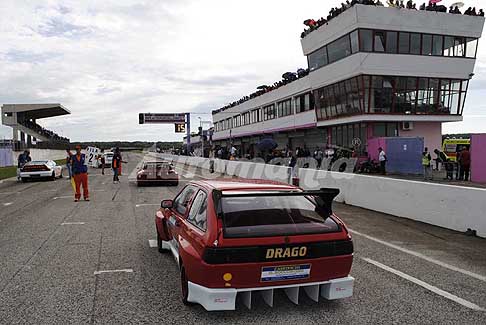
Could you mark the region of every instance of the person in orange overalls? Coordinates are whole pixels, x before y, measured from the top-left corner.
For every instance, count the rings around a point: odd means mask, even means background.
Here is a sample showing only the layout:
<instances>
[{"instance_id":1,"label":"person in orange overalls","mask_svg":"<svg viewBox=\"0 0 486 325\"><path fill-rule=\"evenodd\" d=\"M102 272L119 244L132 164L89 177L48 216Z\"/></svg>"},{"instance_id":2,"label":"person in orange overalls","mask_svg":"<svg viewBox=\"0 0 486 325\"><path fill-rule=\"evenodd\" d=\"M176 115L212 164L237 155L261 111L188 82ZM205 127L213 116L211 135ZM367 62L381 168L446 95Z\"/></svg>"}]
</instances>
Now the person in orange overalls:
<instances>
[{"instance_id":1,"label":"person in orange overalls","mask_svg":"<svg viewBox=\"0 0 486 325\"><path fill-rule=\"evenodd\" d=\"M76 150L76 154L71 156L71 160L72 172L74 178L75 186L75 202L79 202L81 195L80 191L81 185L83 188L83 196L85 201L89 201L88 178L88 167L86 163L86 159L85 154L81 153L81 147L77 145Z\"/></svg>"}]
</instances>

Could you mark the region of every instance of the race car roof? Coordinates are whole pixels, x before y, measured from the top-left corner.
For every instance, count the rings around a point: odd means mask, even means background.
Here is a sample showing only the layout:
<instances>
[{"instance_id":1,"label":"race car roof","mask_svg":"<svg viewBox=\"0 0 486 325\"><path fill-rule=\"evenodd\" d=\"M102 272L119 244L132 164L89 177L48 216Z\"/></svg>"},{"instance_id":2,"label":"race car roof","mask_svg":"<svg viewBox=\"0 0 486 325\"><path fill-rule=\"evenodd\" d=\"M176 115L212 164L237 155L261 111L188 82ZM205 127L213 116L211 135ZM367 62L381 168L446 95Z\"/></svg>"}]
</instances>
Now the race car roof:
<instances>
[{"instance_id":1,"label":"race car roof","mask_svg":"<svg viewBox=\"0 0 486 325\"><path fill-rule=\"evenodd\" d=\"M269 180L247 179L230 180L228 179L215 179L213 180L206 180L194 181L194 183L209 188L216 189L222 191L228 191L251 190L295 190L296 187L285 183L274 181Z\"/></svg>"}]
</instances>

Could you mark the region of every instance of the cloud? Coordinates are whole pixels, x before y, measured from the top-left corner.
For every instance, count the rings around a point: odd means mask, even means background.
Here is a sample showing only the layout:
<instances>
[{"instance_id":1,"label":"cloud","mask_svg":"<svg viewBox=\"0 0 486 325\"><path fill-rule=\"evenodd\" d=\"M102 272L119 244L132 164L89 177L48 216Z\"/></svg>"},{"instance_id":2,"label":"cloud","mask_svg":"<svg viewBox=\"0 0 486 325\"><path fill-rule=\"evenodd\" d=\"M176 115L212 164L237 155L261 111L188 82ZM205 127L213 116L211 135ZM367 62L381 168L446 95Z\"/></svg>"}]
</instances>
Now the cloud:
<instances>
[{"instance_id":1,"label":"cloud","mask_svg":"<svg viewBox=\"0 0 486 325\"><path fill-rule=\"evenodd\" d=\"M92 33L92 30L86 27L80 26L67 22L60 18L52 18L37 30L40 35L44 37L63 37L74 38L83 36Z\"/></svg>"},{"instance_id":2,"label":"cloud","mask_svg":"<svg viewBox=\"0 0 486 325\"><path fill-rule=\"evenodd\" d=\"M182 140L182 136L174 133L173 125L138 126L138 112L193 112L194 131L200 119L209 119L211 111L252 92L261 84L270 84L280 79L283 72L307 66L299 40L303 20L327 15L327 10L343 1L308 0L305 4L289 0L206 1L188 0L140 1L135 0L33 1L1 0L0 8L4 18L0 23L0 103L25 103L60 102L72 111L72 115L38 121L43 125L76 141L89 140ZM466 114L481 115L482 94L486 89L486 42L480 41L476 73L470 86L471 92L467 100ZM0 128L0 135L11 136L9 128ZM460 125L467 130L470 119ZM471 5L479 6L479 1L471 0Z\"/></svg>"}]
</instances>

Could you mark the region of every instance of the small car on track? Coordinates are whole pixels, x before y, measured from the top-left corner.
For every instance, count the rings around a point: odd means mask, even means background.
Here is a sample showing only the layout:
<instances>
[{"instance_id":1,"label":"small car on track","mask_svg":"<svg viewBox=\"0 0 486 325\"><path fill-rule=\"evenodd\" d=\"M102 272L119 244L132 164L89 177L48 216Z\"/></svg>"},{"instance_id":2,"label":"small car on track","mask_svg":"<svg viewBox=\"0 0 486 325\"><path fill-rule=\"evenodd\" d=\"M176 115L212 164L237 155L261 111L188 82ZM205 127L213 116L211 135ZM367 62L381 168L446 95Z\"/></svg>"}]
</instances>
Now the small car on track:
<instances>
[{"instance_id":1,"label":"small car on track","mask_svg":"<svg viewBox=\"0 0 486 325\"><path fill-rule=\"evenodd\" d=\"M102 156L103 156L105 160L104 167L106 168L110 168L112 163L112 161L114 154L113 152L107 152L103 153L100 153L96 160L95 167L96 168L103 168L101 160Z\"/></svg>"},{"instance_id":2,"label":"small car on track","mask_svg":"<svg viewBox=\"0 0 486 325\"><path fill-rule=\"evenodd\" d=\"M142 163L142 168L138 171L137 176L137 185L139 186L159 184L163 184L178 185L179 181L179 176L174 167L173 164L167 161L150 161Z\"/></svg>"},{"instance_id":3,"label":"small car on track","mask_svg":"<svg viewBox=\"0 0 486 325\"><path fill-rule=\"evenodd\" d=\"M62 166L57 165L55 161L49 160L40 160L38 161L31 161L25 164L20 170L19 178L24 182L29 180L48 179L54 180L57 178L63 178Z\"/></svg>"},{"instance_id":4,"label":"small car on track","mask_svg":"<svg viewBox=\"0 0 486 325\"><path fill-rule=\"evenodd\" d=\"M298 305L299 291L304 291L309 298L317 302L320 297L330 300L351 297L353 290L354 278L349 275L353 259L353 243L345 224L332 211L332 201L340 191L336 189L323 189L316 191L304 191L298 187L271 181L249 180L206 180L189 182L174 199L162 201L155 217L158 248L161 253L170 251L179 265L182 296L183 303L199 303L208 311L236 309L236 296L250 309L253 295L259 291L267 305L273 306L274 290L283 290L291 301Z\"/></svg>"}]
</instances>

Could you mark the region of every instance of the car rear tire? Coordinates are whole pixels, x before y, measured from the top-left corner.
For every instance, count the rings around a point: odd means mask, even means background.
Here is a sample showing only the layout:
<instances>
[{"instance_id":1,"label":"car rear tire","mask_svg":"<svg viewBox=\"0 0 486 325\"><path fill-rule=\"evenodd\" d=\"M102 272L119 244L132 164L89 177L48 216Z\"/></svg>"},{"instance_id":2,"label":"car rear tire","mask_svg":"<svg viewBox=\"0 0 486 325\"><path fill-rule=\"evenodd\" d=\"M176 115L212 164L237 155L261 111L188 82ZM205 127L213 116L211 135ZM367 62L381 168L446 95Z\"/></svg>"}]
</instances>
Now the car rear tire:
<instances>
[{"instance_id":1,"label":"car rear tire","mask_svg":"<svg viewBox=\"0 0 486 325\"><path fill-rule=\"evenodd\" d=\"M51 174L50 180L53 181L56 179L55 173L53 170L52 176Z\"/></svg>"},{"instance_id":2,"label":"car rear tire","mask_svg":"<svg viewBox=\"0 0 486 325\"><path fill-rule=\"evenodd\" d=\"M29 180L27 178L23 177L22 176L21 180L24 184L25 183Z\"/></svg>"},{"instance_id":3,"label":"car rear tire","mask_svg":"<svg viewBox=\"0 0 486 325\"><path fill-rule=\"evenodd\" d=\"M189 306L193 304L188 301L188 281L184 266L181 263L181 287L182 301L184 304Z\"/></svg>"}]
</instances>

